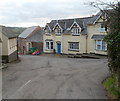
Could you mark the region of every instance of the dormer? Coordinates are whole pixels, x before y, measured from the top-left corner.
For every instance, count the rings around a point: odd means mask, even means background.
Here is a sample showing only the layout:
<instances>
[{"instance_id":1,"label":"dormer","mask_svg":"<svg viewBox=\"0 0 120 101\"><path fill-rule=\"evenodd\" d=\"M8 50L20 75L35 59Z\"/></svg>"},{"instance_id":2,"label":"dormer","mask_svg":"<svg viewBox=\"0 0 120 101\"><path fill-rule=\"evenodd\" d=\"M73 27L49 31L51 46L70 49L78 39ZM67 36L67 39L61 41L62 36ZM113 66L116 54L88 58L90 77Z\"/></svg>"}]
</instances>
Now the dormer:
<instances>
[{"instance_id":1,"label":"dormer","mask_svg":"<svg viewBox=\"0 0 120 101\"><path fill-rule=\"evenodd\" d=\"M75 19L74 20L74 21L70 28L70 29L72 33L72 35L80 35L80 33L82 29L78 23L77 23Z\"/></svg>"},{"instance_id":2,"label":"dormer","mask_svg":"<svg viewBox=\"0 0 120 101\"><path fill-rule=\"evenodd\" d=\"M46 34L50 34L52 31L48 24L47 23L44 29L45 33Z\"/></svg>"},{"instance_id":3,"label":"dormer","mask_svg":"<svg viewBox=\"0 0 120 101\"><path fill-rule=\"evenodd\" d=\"M56 24L53 29L53 31L54 31L56 35L61 35L61 34L63 31L62 27L58 24L60 23L56 23Z\"/></svg>"}]
</instances>

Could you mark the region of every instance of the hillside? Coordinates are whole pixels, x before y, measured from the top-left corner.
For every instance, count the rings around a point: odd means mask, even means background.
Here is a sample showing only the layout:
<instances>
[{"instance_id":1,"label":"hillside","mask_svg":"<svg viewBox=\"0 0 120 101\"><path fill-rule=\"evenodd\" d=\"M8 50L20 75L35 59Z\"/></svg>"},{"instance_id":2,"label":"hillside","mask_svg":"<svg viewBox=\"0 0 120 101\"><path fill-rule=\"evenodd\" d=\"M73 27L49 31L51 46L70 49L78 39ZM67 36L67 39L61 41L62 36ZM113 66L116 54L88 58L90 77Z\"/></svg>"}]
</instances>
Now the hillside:
<instances>
[{"instance_id":1,"label":"hillside","mask_svg":"<svg viewBox=\"0 0 120 101\"><path fill-rule=\"evenodd\" d=\"M26 28L22 27L6 27L8 28L15 32L16 32L16 34L17 36L23 32Z\"/></svg>"}]
</instances>

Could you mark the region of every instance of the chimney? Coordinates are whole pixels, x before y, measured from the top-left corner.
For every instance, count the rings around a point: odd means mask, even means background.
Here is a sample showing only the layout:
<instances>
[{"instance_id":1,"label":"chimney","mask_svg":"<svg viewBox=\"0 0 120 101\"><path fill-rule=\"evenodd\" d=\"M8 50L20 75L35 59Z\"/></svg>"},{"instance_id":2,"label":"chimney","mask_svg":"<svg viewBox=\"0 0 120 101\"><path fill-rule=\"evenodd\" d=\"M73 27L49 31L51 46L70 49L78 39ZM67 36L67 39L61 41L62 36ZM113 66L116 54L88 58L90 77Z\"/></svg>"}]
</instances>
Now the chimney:
<instances>
[{"instance_id":1,"label":"chimney","mask_svg":"<svg viewBox=\"0 0 120 101\"><path fill-rule=\"evenodd\" d=\"M66 21L65 23L65 30L66 28Z\"/></svg>"},{"instance_id":2,"label":"chimney","mask_svg":"<svg viewBox=\"0 0 120 101\"><path fill-rule=\"evenodd\" d=\"M76 19L74 17L74 22L76 22Z\"/></svg>"}]
</instances>

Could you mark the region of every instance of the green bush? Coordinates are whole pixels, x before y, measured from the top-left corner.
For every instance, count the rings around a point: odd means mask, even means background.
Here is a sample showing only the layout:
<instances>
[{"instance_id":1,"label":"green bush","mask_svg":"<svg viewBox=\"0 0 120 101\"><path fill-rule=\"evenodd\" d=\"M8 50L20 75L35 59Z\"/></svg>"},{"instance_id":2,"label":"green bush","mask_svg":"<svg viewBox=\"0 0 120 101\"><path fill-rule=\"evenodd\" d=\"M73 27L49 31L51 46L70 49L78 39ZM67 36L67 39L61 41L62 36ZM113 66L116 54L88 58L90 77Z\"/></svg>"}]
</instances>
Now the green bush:
<instances>
[{"instance_id":1,"label":"green bush","mask_svg":"<svg viewBox=\"0 0 120 101\"><path fill-rule=\"evenodd\" d=\"M113 76L109 77L104 83L104 86L106 90L107 90L109 95L108 96L114 99L115 98L120 98L120 92L118 91L118 87L116 87L116 84L117 80L115 76Z\"/></svg>"}]
</instances>

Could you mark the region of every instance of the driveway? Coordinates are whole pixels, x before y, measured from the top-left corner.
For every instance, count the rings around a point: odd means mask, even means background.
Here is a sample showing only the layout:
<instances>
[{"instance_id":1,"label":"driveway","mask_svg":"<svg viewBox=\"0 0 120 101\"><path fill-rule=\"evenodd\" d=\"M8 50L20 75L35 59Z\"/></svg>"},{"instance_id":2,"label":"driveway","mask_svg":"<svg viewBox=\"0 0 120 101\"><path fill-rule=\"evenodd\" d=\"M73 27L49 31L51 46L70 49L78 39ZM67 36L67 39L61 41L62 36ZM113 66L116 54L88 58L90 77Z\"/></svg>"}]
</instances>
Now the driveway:
<instances>
[{"instance_id":1,"label":"driveway","mask_svg":"<svg viewBox=\"0 0 120 101\"><path fill-rule=\"evenodd\" d=\"M101 82L106 78L109 74L107 66L107 59L87 59L67 58L63 58L55 57L51 55L46 55L48 56L20 56L21 62L15 63L11 63L8 68L3 70L3 98L10 99L106 99L106 92L103 87Z\"/></svg>"}]
</instances>

